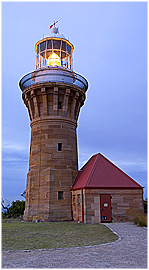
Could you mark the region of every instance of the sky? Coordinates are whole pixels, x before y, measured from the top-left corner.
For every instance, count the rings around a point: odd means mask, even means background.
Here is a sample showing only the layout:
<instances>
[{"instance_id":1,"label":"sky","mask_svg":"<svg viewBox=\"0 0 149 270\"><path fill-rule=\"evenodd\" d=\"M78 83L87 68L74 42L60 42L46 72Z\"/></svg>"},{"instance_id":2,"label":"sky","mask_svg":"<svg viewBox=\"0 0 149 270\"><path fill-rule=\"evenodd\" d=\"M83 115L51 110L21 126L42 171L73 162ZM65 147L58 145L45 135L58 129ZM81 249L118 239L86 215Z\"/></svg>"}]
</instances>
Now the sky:
<instances>
[{"instance_id":1,"label":"sky","mask_svg":"<svg viewBox=\"0 0 149 270\"><path fill-rule=\"evenodd\" d=\"M74 45L73 66L74 71L84 76L89 81L89 88L86 94L86 101L80 112L77 131L78 137L78 146L79 168L81 168L91 156L97 153L101 153L135 180L144 187L144 198L147 198L147 2L2 2L2 197L11 202L18 199L22 200L21 194L26 188L26 181L28 168L30 141L30 123L28 113L22 99L18 83L23 76L35 69L35 43L44 37L50 35L49 25L58 19L59 32L65 36Z\"/></svg>"}]
</instances>

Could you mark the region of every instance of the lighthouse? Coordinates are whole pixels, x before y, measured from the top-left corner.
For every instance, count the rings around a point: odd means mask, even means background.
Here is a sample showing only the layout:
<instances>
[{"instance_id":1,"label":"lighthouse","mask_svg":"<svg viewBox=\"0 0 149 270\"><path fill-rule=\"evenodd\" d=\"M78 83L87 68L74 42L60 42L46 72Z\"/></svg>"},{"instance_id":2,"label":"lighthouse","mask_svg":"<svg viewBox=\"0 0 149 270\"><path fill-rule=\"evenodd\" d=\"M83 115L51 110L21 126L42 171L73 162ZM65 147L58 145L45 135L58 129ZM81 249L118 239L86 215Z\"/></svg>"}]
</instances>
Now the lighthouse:
<instances>
[{"instance_id":1,"label":"lighthouse","mask_svg":"<svg viewBox=\"0 0 149 270\"><path fill-rule=\"evenodd\" d=\"M76 134L77 124L80 108L84 105L85 95L88 88L88 81L82 76L73 71L73 54L74 48L73 44L60 33L55 23L50 26L51 30L51 36L39 40L35 45L36 58L35 65L35 70L27 74L20 80L19 85L22 92L22 98L28 110L30 119L31 135L29 165L29 170L27 176L25 211L23 218L27 221L33 221L37 219L48 221L72 220L71 199L71 188L74 182L78 169L77 136Z\"/></svg>"}]
</instances>

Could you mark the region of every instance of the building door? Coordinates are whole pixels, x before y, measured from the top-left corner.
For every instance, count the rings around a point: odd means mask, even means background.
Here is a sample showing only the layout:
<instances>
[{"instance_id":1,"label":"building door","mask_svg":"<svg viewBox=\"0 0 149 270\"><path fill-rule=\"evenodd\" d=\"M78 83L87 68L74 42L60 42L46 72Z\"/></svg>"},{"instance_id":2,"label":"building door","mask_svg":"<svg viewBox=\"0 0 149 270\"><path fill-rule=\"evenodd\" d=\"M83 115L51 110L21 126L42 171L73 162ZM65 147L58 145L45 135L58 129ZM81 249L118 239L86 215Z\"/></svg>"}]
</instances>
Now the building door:
<instances>
[{"instance_id":1,"label":"building door","mask_svg":"<svg viewBox=\"0 0 149 270\"><path fill-rule=\"evenodd\" d=\"M101 194L100 197L100 208L101 222L110 222L112 221L112 217L111 202L111 195L107 194Z\"/></svg>"}]
</instances>

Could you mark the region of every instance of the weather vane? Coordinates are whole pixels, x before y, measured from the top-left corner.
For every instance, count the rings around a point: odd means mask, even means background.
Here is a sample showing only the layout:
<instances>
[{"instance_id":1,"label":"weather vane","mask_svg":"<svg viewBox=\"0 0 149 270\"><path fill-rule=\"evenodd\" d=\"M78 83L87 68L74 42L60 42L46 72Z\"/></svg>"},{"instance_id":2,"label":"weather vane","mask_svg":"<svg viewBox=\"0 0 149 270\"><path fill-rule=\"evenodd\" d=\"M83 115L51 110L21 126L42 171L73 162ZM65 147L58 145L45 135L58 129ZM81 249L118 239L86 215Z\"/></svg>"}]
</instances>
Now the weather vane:
<instances>
[{"instance_id":1,"label":"weather vane","mask_svg":"<svg viewBox=\"0 0 149 270\"><path fill-rule=\"evenodd\" d=\"M55 24L59 22L57 20L56 22L54 21L55 22L51 25L50 26L49 28L51 29L54 25L55 28Z\"/></svg>"}]
</instances>

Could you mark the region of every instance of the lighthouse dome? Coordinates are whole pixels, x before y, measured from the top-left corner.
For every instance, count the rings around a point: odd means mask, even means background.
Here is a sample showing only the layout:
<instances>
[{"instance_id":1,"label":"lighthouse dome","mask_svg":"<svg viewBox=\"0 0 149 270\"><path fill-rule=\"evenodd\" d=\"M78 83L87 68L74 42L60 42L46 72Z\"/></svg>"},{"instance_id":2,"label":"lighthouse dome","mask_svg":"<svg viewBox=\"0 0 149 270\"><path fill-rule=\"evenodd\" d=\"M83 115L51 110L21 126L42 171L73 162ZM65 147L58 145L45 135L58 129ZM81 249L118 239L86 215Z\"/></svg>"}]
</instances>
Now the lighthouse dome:
<instances>
[{"instance_id":1,"label":"lighthouse dome","mask_svg":"<svg viewBox=\"0 0 149 270\"><path fill-rule=\"evenodd\" d=\"M60 38L64 38L65 40L65 36L64 35L59 33L59 29L56 27L54 26L56 25L52 26L51 31L52 36L55 37Z\"/></svg>"}]
</instances>

